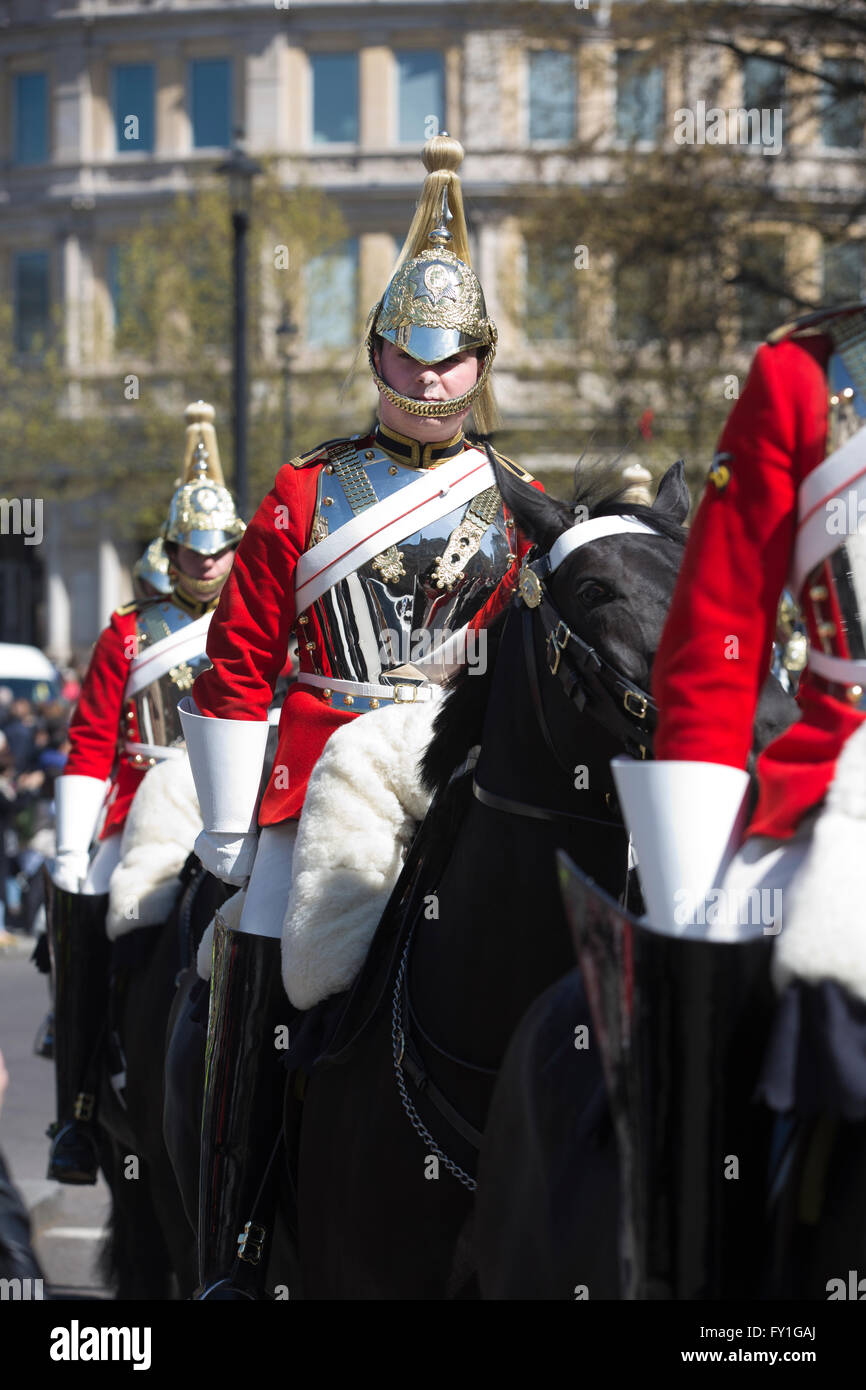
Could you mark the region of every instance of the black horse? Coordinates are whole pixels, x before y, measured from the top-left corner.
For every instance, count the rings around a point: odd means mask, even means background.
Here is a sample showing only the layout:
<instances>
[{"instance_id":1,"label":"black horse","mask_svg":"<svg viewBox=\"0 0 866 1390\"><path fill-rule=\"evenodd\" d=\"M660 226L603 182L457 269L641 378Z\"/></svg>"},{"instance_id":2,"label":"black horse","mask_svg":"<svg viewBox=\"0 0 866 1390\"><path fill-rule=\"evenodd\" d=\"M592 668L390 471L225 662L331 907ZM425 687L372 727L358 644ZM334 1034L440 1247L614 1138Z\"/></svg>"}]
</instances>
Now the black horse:
<instances>
[{"instance_id":1,"label":"black horse","mask_svg":"<svg viewBox=\"0 0 866 1390\"><path fill-rule=\"evenodd\" d=\"M515 1029L531 1002L573 966L572 950L557 885L554 852L561 847L615 898L622 894L628 874L628 838L618 809L609 764L615 753L647 744L645 691L682 556L689 499L680 464L664 476L653 507L624 504L613 495L589 507L592 518L626 514L644 523L646 530L592 541L570 555L549 580L548 593L561 619L602 657L603 679L599 683L597 658L587 657L589 699L573 701L551 674L565 632L554 624L554 636L521 604L488 630L487 675L463 674L440 713L423 772L437 796L416 842L424 848L395 894L324 1063L308 1078L301 1125L293 1103L287 1115L287 1152L297 1151L298 1245L304 1297L428 1298L477 1296L471 1229L477 1152L498 1070ZM615 1287L615 1249L603 1246L616 1218L616 1181L613 1151L598 1150L587 1171L580 1216L594 1264L571 1281ZM570 507L501 473L498 484L518 523L543 554L573 523L580 495ZM597 1062L591 1055L575 1105L592 1146L603 1118ZM774 685L762 704L761 746L790 721L791 708ZM473 744L482 746L474 776L451 777ZM409 896L410 911L394 912Z\"/></svg>"},{"instance_id":2,"label":"black horse","mask_svg":"<svg viewBox=\"0 0 866 1390\"><path fill-rule=\"evenodd\" d=\"M143 927L119 939L113 946L107 1047L103 1049L99 1098L99 1160L112 1194L112 1213L102 1262L106 1277L118 1299L164 1299L191 1296L196 1280L195 1233L187 1214L163 1134L165 1051L180 976L193 976L196 948L208 921L230 890L207 873L192 854L179 875L178 898L164 925ZM198 1117L192 1103L190 1121L194 1126Z\"/></svg>"}]
</instances>

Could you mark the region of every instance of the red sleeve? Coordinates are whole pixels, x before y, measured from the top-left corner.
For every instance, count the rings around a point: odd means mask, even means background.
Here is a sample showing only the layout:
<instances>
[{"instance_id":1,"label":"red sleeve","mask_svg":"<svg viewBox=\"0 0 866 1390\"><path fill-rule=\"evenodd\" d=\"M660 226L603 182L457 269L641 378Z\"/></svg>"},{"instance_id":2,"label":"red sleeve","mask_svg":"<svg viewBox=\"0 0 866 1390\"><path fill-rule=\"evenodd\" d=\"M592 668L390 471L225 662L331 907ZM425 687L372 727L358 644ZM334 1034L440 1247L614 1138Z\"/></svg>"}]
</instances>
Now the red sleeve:
<instances>
[{"instance_id":1,"label":"red sleeve","mask_svg":"<svg viewBox=\"0 0 866 1390\"><path fill-rule=\"evenodd\" d=\"M123 613L115 612L96 643L69 728L71 748L64 770L65 775L91 776L103 780L109 776L116 756L123 709L123 699L130 663L135 654L136 614L131 611Z\"/></svg>"},{"instance_id":2,"label":"red sleeve","mask_svg":"<svg viewBox=\"0 0 866 1390\"><path fill-rule=\"evenodd\" d=\"M300 469L287 465L279 471L274 487L259 507L242 540L208 632L207 653L213 667L197 678L192 693L201 713L218 719L266 720L276 681L286 663L288 644L295 619L294 575L298 559L305 549L315 506L316 486L319 470L316 466Z\"/></svg>"},{"instance_id":3,"label":"red sleeve","mask_svg":"<svg viewBox=\"0 0 866 1390\"><path fill-rule=\"evenodd\" d=\"M779 598L787 577L795 535L797 489L802 478L823 457L827 406L826 378L815 352L790 341L758 349L748 380L722 434L718 450L729 454L730 481L722 491L710 480L695 519L654 666L652 686L660 711L654 750L657 758L709 761L745 768L751 744L755 710L769 667Z\"/></svg>"}]
</instances>

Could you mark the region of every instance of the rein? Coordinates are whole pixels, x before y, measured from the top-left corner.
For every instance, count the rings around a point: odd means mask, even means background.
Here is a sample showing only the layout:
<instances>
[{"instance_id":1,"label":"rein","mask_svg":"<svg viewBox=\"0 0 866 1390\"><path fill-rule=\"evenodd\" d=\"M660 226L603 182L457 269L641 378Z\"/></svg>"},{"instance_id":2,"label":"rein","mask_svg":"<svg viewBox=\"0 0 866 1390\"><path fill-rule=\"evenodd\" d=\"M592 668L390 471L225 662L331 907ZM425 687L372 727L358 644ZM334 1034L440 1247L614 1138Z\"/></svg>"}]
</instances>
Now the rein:
<instances>
[{"instance_id":1,"label":"rein","mask_svg":"<svg viewBox=\"0 0 866 1390\"><path fill-rule=\"evenodd\" d=\"M545 745L557 765L571 777L571 771L560 755L545 716L535 650L533 621L536 613L542 625L548 672L558 680L571 704L589 715L617 739L629 755L642 759L652 756L652 740L657 721L657 706L649 693L623 676L581 637L572 632L549 597L542 581L550 576L566 556L585 540L635 529L657 534L644 525L613 517L608 526L596 525L581 538L579 525L562 534L547 556L523 565L515 606L521 613L523 649L533 708ZM430 1079L412 1036L412 1024L427 1044L453 1064L492 1076L497 1073L452 1056L436 1045L419 1026L409 999L407 967L414 934L413 922L400 959L392 995L391 1036L395 1076L402 1106L417 1134L458 1182L474 1193L477 1181L445 1154L423 1122L409 1096L406 1076L450 1125L477 1152L484 1137L450 1103ZM606 819L526 803L491 792L480 785L474 772L478 754L474 751L452 775L452 782L473 772L472 791L479 803L510 814L548 821L581 821L624 830L622 819Z\"/></svg>"}]
</instances>

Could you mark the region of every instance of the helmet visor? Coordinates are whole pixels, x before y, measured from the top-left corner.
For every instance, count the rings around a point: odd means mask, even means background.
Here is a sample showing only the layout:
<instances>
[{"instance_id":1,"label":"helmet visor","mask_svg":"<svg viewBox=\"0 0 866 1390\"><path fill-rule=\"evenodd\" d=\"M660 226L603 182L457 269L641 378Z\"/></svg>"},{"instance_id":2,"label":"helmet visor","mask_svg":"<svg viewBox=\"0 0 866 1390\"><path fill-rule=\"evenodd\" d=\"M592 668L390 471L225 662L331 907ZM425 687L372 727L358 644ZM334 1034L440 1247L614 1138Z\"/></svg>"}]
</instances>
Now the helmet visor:
<instances>
[{"instance_id":1,"label":"helmet visor","mask_svg":"<svg viewBox=\"0 0 866 1390\"><path fill-rule=\"evenodd\" d=\"M470 348L486 346L484 337L456 328L443 328L412 324L377 331L383 337L410 355L418 361L427 365L434 365Z\"/></svg>"}]
</instances>

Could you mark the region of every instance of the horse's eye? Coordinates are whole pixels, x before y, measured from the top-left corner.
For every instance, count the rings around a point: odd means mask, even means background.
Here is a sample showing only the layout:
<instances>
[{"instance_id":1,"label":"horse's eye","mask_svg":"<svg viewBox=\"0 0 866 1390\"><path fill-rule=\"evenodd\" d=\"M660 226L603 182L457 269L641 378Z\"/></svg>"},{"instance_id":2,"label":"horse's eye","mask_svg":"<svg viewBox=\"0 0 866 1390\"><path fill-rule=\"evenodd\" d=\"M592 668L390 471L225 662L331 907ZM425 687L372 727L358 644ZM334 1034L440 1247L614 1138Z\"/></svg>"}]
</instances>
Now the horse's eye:
<instances>
[{"instance_id":1,"label":"horse's eye","mask_svg":"<svg viewBox=\"0 0 866 1390\"><path fill-rule=\"evenodd\" d=\"M594 579L586 579L577 587L577 597L585 607L593 608L598 606L610 597L610 592L606 586Z\"/></svg>"}]
</instances>

